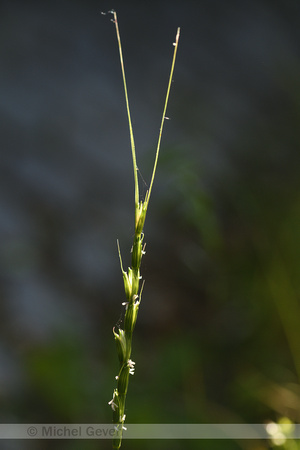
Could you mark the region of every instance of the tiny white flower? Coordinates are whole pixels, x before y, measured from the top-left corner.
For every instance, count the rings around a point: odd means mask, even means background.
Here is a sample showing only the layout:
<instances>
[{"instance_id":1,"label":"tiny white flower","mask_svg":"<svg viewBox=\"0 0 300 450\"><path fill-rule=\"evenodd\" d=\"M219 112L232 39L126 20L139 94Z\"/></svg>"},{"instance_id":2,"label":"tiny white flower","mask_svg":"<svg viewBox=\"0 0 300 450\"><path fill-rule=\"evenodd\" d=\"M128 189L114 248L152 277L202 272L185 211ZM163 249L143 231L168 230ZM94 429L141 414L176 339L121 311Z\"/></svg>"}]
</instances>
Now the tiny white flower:
<instances>
[{"instance_id":1,"label":"tiny white flower","mask_svg":"<svg viewBox=\"0 0 300 450\"><path fill-rule=\"evenodd\" d=\"M113 411L116 411L117 405L114 401L114 398L109 402L108 403L111 407Z\"/></svg>"},{"instance_id":2,"label":"tiny white flower","mask_svg":"<svg viewBox=\"0 0 300 450\"><path fill-rule=\"evenodd\" d=\"M119 424L114 426L115 432L116 430L119 434L120 430L127 430L127 428L122 425L124 424Z\"/></svg>"},{"instance_id":3,"label":"tiny white flower","mask_svg":"<svg viewBox=\"0 0 300 450\"><path fill-rule=\"evenodd\" d=\"M129 368L130 368L129 373L129 374L134 375L135 368L134 365L135 367L135 362L130 359L129 359L127 363Z\"/></svg>"}]
</instances>

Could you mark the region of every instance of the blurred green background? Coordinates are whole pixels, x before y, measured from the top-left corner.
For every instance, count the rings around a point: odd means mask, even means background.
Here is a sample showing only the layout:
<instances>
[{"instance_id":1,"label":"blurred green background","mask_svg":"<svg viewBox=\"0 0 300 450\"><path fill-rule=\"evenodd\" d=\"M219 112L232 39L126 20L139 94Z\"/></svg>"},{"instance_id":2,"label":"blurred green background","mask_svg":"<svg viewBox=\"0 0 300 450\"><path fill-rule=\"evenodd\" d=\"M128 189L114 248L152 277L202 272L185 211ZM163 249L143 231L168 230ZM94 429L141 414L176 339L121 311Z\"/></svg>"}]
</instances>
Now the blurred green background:
<instances>
[{"instance_id":1,"label":"blurred green background","mask_svg":"<svg viewBox=\"0 0 300 450\"><path fill-rule=\"evenodd\" d=\"M298 1L212 1L114 2L78 1L42 2L2 1L0 23L0 114L1 118L0 183L0 419L2 423L111 423L112 415L109 405L119 365L111 328L122 320L123 285L115 240L120 239L124 265L129 264L133 225L133 183L129 137L117 44L113 23L99 12L115 8L118 13L140 170L141 190L145 192L149 183L177 26L181 26L181 36L159 166L145 228L147 248L141 272L146 281L133 343L136 372L130 381L127 403L127 423L265 423L285 417L296 423L300 421L300 332L299 328L300 256L300 58L300 5ZM273 446L268 441L124 441L122 449L234 449L263 450ZM110 449L109 441L1 441L0 449Z\"/></svg>"}]
</instances>

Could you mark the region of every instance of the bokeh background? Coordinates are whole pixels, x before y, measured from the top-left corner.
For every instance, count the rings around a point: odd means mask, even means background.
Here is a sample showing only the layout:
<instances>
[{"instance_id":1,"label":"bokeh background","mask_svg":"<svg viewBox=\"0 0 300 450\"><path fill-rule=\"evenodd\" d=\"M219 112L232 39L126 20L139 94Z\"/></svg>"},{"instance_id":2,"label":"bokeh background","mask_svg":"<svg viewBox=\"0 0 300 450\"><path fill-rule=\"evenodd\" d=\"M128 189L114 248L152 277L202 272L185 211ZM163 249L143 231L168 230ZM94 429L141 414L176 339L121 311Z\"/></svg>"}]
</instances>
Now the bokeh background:
<instances>
[{"instance_id":1,"label":"bokeh background","mask_svg":"<svg viewBox=\"0 0 300 450\"><path fill-rule=\"evenodd\" d=\"M119 366L111 327L122 320L123 287L116 242L119 238L125 265L129 264L133 225L133 182L129 135L114 24L100 12L114 8L118 12L140 173L141 192L146 193L152 168L177 27L181 25L181 35L159 165L145 229L147 248L142 273L146 281L134 338L133 353L137 372L130 382L127 404L128 423L262 423L286 417L295 422L300 422L300 332L299 328L300 252L300 126L300 3L296 0L204 0L135 2L79 0L37 1L1 0L0 13L0 266L0 419L2 423L110 423L112 416L107 402L111 399ZM272 445L266 441L124 441L124 449L267 449ZM111 448L108 441L1 441L0 449L83 449L91 450Z\"/></svg>"}]
</instances>

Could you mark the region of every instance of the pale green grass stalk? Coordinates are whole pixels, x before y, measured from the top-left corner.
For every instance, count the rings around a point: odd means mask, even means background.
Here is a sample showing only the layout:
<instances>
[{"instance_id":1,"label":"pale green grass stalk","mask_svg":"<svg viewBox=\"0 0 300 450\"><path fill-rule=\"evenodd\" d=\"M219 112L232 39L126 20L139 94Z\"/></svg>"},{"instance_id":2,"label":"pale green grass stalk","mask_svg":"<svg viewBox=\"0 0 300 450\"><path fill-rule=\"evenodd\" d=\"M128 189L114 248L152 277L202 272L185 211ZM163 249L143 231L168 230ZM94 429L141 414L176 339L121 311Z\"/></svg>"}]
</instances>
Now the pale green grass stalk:
<instances>
[{"instance_id":1,"label":"pale green grass stalk","mask_svg":"<svg viewBox=\"0 0 300 450\"><path fill-rule=\"evenodd\" d=\"M180 31L178 27L176 38L174 45L174 51L169 80L162 118L153 170L149 189L146 193L144 201L139 201L139 189L137 172L138 170L136 159L135 145L132 126L125 73L120 35L118 26L117 15L115 11L110 11L113 15L113 21L116 27L124 89L129 127L134 177L135 205L135 231L131 253L131 265L126 273L123 267L119 243L118 244L118 250L123 277L126 300L122 305L125 306L124 329L114 327L113 332L116 343L120 367L118 375L116 376L117 386L114 390L112 399L109 403L113 411L113 421L116 426L116 434L113 440L113 449L119 449L121 445L125 419L125 404L130 374L134 375L135 364L131 359L132 337L137 317L144 281L140 289L140 282L141 278L140 271L141 261L142 257L145 253L144 235L143 230L148 206L156 172L163 128L164 124L175 63Z\"/></svg>"}]
</instances>

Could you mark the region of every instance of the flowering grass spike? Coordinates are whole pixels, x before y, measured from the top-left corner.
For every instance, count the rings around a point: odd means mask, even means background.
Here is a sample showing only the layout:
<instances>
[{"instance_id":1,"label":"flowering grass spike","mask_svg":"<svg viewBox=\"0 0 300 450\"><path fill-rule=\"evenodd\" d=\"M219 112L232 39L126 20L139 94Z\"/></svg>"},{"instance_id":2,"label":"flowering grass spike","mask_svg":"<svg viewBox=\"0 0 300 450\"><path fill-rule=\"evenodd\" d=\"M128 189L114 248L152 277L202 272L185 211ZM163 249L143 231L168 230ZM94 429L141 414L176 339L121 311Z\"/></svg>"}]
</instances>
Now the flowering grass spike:
<instances>
[{"instance_id":1,"label":"flowering grass spike","mask_svg":"<svg viewBox=\"0 0 300 450\"><path fill-rule=\"evenodd\" d=\"M124 66L121 43L116 12L112 10L108 12L114 15L112 20L115 25L117 35L126 104L130 135L131 148L133 165L135 198L135 230L131 254L131 265L126 272L123 267L119 243L117 241L121 270L123 275L124 287L126 299L122 304L125 308L124 325L124 329L113 327L113 333L116 344L120 367L118 375L116 376L117 386L114 390L112 399L109 403L113 412L113 420L116 432L113 441L113 449L118 449L121 447L123 430L127 430L124 426L125 418L125 403L129 380L129 375L134 375L135 366L135 362L131 360L132 337L139 309L144 282L140 286L141 278L140 269L142 257L145 253L144 235L143 230L148 206L156 171L164 122L167 118L166 113L172 79L176 57L179 39L180 29L178 28L174 45L174 51L166 97L163 112L153 170L149 189L146 193L144 201L139 201L139 189L137 172L138 170L136 159L135 146L130 112Z\"/></svg>"}]
</instances>

